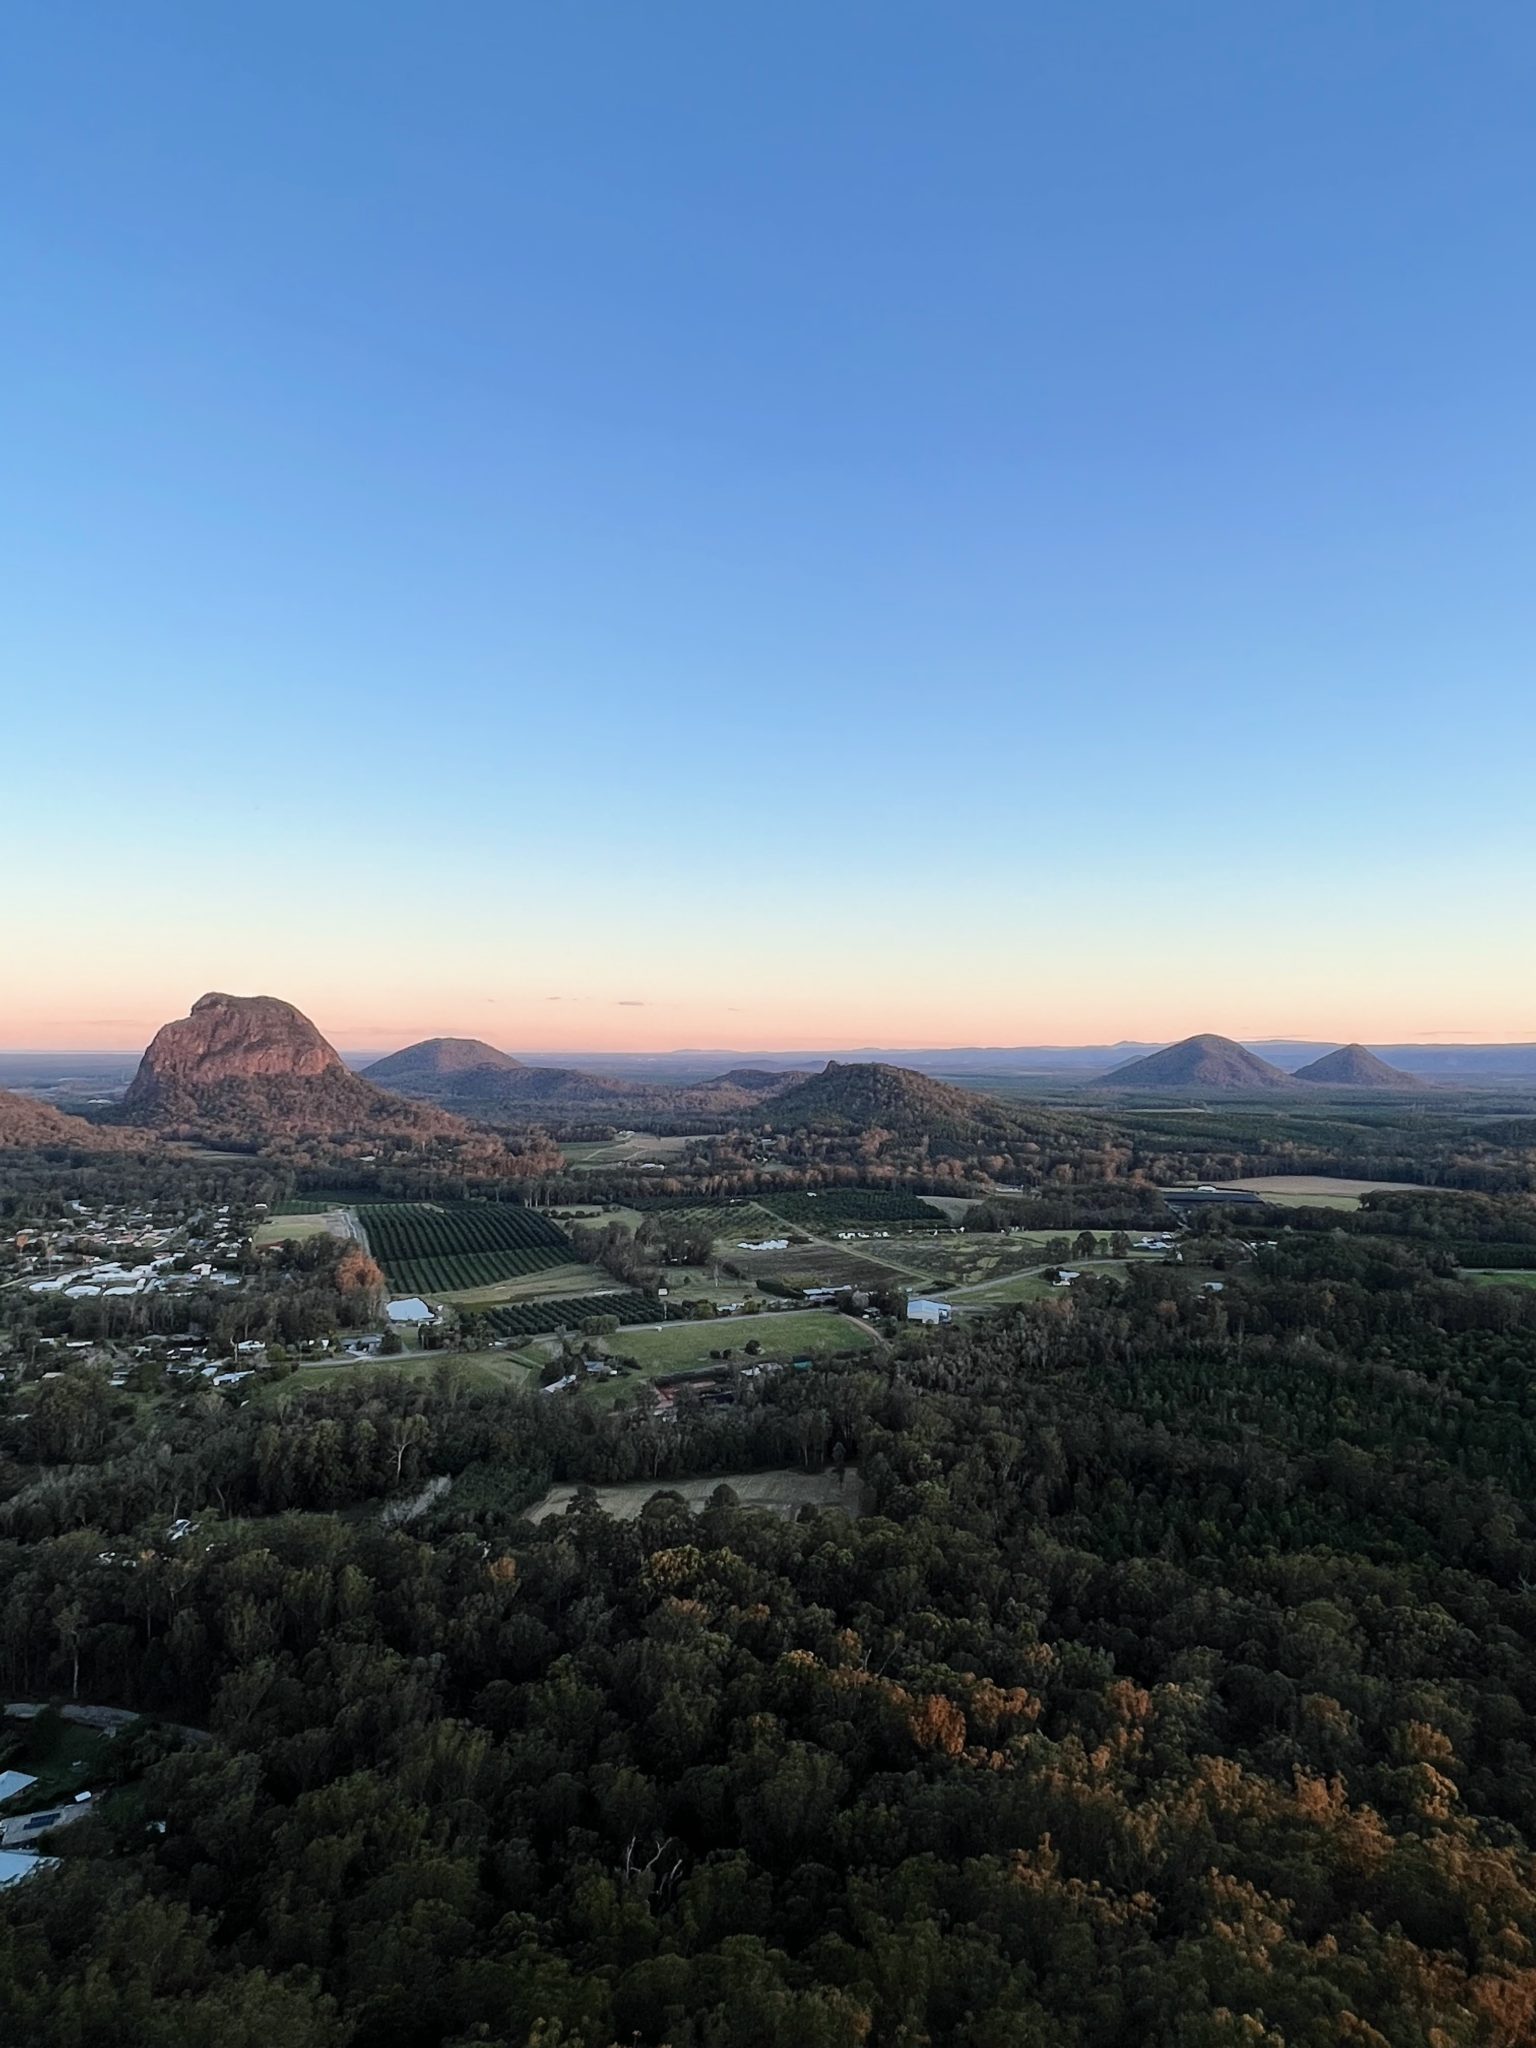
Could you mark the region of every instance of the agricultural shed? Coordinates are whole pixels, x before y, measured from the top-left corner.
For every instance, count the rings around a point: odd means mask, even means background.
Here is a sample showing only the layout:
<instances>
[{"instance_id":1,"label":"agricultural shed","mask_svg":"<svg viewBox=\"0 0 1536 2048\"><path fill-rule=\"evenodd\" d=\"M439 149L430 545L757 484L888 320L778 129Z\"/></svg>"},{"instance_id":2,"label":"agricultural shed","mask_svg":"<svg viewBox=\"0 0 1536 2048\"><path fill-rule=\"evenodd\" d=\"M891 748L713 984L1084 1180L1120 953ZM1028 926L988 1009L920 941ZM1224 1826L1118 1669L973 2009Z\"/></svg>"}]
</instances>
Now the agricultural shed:
<instances>
[{"instance_id":1,"label":"agricultural shed","mask_svg":"<svg viewBox=\"0 0 1536 2048\"><path fill-rule=\"evenodd\" d=\"M951 1320L952 1310L949 1304L926 1298L910 1297L906 1304L907 1320L930 1324L945 1324Z\"/></svg>"}]
</instances>

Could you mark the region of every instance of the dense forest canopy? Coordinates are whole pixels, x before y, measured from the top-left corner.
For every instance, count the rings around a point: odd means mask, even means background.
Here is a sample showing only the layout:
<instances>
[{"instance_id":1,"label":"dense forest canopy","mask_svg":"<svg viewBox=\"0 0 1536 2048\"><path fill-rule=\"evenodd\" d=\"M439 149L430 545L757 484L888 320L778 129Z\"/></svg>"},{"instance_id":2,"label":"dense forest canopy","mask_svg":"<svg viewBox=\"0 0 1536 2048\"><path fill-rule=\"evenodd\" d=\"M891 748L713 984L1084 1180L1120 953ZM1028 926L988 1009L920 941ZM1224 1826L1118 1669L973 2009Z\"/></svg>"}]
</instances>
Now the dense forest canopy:
<instances>
[{"instance_id":1,"label":"dense forest canopy","mask_svg":"<svg viewBox=\"0 0 1536 2048\"><path fill-rule=\"evenodd\" d=\"M154 1390L112 1380L13 1288L0 1288L0 1686L11 1701L110 1703L148 1716L105 1748L91 1815L50 1838L55 1865L0 1893L0 2036L36 2048L604 2048L1115 2047L1516 2048L1536 2037L1536 1295L1470 1252L1536 1246L1536 1206L1525 1193L1379 1193L1355 1211L1216 1207L1190 1218L1176 1253L931 1332L889 1328L881 1348L776 1376L735 1373L735 1405L654 1416L472 1384L449 1352L424 1376L360 1370L323 1388ZM214 1208L243 1223L288 1187L286 1164L16 1158L3 1194L12 1227L115 1193L162 1216ZM323 1236L247 1258L241 1293L260 1315L343 1327L377 1312L378 1276L358 1247ZM1032 1198L1047 1228L1150 1218L1149 1184L1103 1171L1097 1154ZM672 1490L703 1475L828 1474L827 1504L781 1520L718 1485L700 1509ZM593 1489L639 1484L649 1505L617 1520ZM992 1195L977 1225L1008 1229L1020 1197ZM666 1197L658 1196L637 1243L666 1244ZM552 1486L576 1488L569 1508L531 1519Z\"/></svg>"}]
</instances>

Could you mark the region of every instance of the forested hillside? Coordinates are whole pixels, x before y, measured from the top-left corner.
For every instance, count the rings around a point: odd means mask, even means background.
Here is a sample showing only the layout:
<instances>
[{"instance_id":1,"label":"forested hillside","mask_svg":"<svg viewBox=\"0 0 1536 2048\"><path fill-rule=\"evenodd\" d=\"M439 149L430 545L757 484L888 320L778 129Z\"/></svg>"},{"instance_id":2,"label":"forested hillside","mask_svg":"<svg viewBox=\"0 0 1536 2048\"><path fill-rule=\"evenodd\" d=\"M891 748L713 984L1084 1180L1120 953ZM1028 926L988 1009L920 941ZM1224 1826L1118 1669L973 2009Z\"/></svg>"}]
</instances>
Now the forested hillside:
<instances>
[{"instance_id":1,"label":"forested hillside","mask_svg":"<svg viewBox=\"0 0 1536 2048\"><path fill-rule=\"evenodd\" d=\"M745 1383L737 1406L658 1429L632 1414L466 1389L447 1359L432 1383L375 1375L280 1405L114 1403L65 1482L39 1489L12 1419L0 1520L0 1680L8 1696L112 1699L213 1730L210 1746L127 1736L113 1758L127 1788L59 1840L60 1865L0 1899L0 2035L39 2048L499 2044L1023 2048L1522 2045L1536 2032L1536 1518L1536 1294L1445 1278L1425 1245L1307 1228L1235 1268L1217 1293L1195 1272L1161 1264L815 1372ZM537 1525L522 1515L552 1481L648 1479L832 1461L862 1517L809 1509L791 1523L740 1509L724 1491L699 1515L663 1490L637 1520L616 1523L589 1498ZM387 1531L375 1510L439 1473L455 1482L418 1521Z\"/></svg>"}]
</instances>

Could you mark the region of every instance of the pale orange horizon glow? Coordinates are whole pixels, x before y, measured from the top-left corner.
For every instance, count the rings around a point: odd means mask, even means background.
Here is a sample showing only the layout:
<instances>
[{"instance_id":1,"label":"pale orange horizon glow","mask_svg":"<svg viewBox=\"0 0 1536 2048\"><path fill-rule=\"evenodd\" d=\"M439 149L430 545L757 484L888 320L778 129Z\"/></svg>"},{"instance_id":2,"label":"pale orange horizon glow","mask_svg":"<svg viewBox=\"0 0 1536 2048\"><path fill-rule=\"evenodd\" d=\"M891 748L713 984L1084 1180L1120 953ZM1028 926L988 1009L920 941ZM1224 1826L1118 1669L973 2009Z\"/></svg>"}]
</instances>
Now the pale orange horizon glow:
<instances>
[{"instance_id":1,"label":"pale orange horizon glow","mask_svg":"<svg viewBox=\"0 0 1536 2048\"><path fill-rule=\"evenodd\" d=\"M1216 1031L1242 1041L1293 1040L1326 1043L1519 1043L1536 1041L1536 1019L1494 1016L1486 1025L1454 1020L1424 1003L1397 1015L1364 1005L1269 1018L1253 1007L1234 1014L1212 1004L1125 1001L1124 1007L1082 1007L1036 999L1027 1006L952 997L860 1002L778 998L722 1004L651 997L577 996L480 999L420 1008L389 1005L370 1017L357 1000L299 988L238 986L227 992L281 994L308 1015L331 1043L343 1051L384 1053L428 1037L475 1037L518 1057L573 1055L645 1056L691 1049L774 1053L855 1051L872 1046L930 1052L950 1048L1164 1044L1201 1031ZM58 1003L6 1001L0 1012L0 1051L139 1053L161 1025L186 1013L196 995L150 1004L65 1011Z\"/></svg>"}]
</instances>

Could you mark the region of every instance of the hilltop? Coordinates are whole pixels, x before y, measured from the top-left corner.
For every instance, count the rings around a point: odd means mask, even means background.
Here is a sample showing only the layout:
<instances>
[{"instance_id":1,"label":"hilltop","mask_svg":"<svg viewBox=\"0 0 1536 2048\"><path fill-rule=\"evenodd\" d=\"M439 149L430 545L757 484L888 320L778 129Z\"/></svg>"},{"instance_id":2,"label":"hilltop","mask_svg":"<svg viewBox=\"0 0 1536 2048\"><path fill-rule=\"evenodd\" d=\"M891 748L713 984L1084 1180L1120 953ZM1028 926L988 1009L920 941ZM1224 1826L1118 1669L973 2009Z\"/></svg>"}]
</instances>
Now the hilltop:
<instances>
[{"instance_id":1,"label":"hilltop","mask_svg":"<svg viewBox=\"0 0 1536 2048\"><path fill-rule=\"evenodd\" d=\"M521 1070L522 1062L481 1040L441 1036L412 1044L363 1068L363 1075L376 1084L410 1092L417 1087L431 1093L433 1084L452 1083L466 1075L492 1072L501 1073Z\"/></svg>"},{"instance_id":2,"label":"hilltop","mask_svg":"<svg viewBox=\"0 0 1536 2048\"><path fill-rule=\"evenodd\" d=\"M1351 1043L1300 1068L1293 1077L1298 1081L1336 1087L1403 1090L1422 1088L1425 1084L1416 1076L1391 1066L1359 1043Z\"/></svg>"},{"instance_id":3,"label":"hilltop","mask_svg":"<svg viewBox=\"0 0 1536 2048\"><path fill-rule=\"evenodd\" d=\"M43 1150L102 1151L125 1150L142 1141L122 1131L100 1127L48 1105L8 1091L0 1090L0 1150Z\"/></svg>"},{"instance_id":4,"label":"hilltop","mask_svg":"<svg viewBox=\"0 0 1536 2048\"><path fill-rule=\"evenodd\" d=\"M273 1079L311 1079L330 1074L350 1078L339 1056L310 1021L292 1005L268 996L240 997L210 991L194 1003L187 1017L163 1025L146 1051L124 1097L124 1108L132 1118L153 1121L181 1099L192 1100L219 1084Z\"/></svg>"},{"instance_id":5,"label":"hilltop","mask_svg":"<svg viewBox=\"0 0 1536 2048\"><path fill-rule=\"evenodd\" d=\"M697 1085L704 1089L738 1089L750 1095L761 1096L778 1093L807 1078L812 1071L805 1068L778 1070L738 1066L708 1081Z\"/></svg>"},{"instance_id":6,"label":"hilltop","mask_svg":"<svg viewBox=\"0 0 1536 2048\"><path fill-rule=\"evenodd\" d=\"M1288 1089L1293 1085L1292 1076L1227 1037L1208 1033L1194 1035L1151 1055L1132 1061L1101 1078L1101 1086L1238 1091Z\"/></svg>"},{"instance_id":7,"label":"hilltop","mask_svg":"<svg viewBox=\"0 0 1536 2048\"><path fill-rule=\"evenodd\" d=\"M608 1112L614 1119L722 1117L752 1110L764 1099L806 1077L803 1070L788 1072L744 1067L706 1081L670 1083L620 1078L584 1069L528 1065L477 1040L443 1039L408 1047L364 1069L369 1081L386 1082L404 1094L498 1123L526 1123L546 1115L585 1119Z\"/></svg>"},{"instance_id":8,"label":"hilltop","mask_svg":"<svg viewBox=\"0 0 1536 2048\"><path fill-rule=\"evenodd\" d=\"M884 1130L900 1137L975 1142L1018 1134L1022 1124L998 1102L904 1068L874 1063L841 1064L831 1060L823 1071L776 1094L762 1104L763 1120L782 1130L805 1128L831 1132Z\"/></svg>"},{"instance_id":9,"label":"hilltop","mask_svg":"<svg viewBox=\"0 0 1536 2048\"><path fill-rule=\"evenodd\" d=\"M530 1147L514 1159L503 1142L441 1109L397 1095L350 1071L311 1021L292 1005L271 997L212 993L199 999L187 1017L164 1026L147 1049L123 1102L127 1121L219 1143L262 1148L283 1140L366 1157L392 1152L428 1152L465 1173L542 1171L554 1156L545 1145Z\"/></svg>"}]
</instances>

